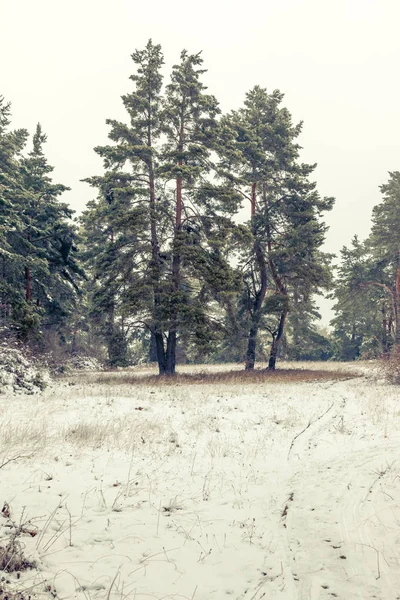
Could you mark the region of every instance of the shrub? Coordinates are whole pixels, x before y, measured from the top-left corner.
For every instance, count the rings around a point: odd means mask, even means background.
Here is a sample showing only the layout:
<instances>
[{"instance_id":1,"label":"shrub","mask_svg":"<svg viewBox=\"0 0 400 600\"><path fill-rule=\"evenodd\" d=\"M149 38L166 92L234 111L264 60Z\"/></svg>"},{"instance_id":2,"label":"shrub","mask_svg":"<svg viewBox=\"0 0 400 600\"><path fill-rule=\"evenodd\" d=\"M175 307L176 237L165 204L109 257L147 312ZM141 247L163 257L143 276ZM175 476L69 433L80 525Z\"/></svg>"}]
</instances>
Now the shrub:
<instances>
[{"instance_id":1,"label":"shrub","mask_svg":"<svg viewBox=\"0 0 400 600\"><path fill-rule=\"evenodd\" d=\"M382 366L385 377L388 381L394 384L400 384L400 347L393 347L391 351L390 355L382 359Z\"/></svg>"}]
</instances>

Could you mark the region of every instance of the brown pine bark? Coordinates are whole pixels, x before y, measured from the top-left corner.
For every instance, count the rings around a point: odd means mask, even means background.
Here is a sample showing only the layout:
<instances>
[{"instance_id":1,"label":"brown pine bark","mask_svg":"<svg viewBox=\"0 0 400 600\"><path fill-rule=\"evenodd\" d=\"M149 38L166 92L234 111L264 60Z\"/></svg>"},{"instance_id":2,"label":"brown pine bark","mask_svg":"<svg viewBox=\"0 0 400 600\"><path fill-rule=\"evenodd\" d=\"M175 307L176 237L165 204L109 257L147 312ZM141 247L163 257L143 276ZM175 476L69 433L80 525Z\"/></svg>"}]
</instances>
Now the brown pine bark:
<instances>
[{"instance_id":1,"label":"brown pine bark","mask_svg":"<svg viewBox=\"0 0 400 600\"><path fill-rule=\"evenodd\" d=\"M270 350L268 370L275 370L277 356L279 348L283 335L287 315L289 311L288 302L288 295L287 290L280 276L272 257L272 251L273 251L271 231L267 217L267 224L266 228L267 234L268 262L271 272L274 281L278 292L282 295L284 303L284 308L281 314L277 331L273 338ZM265 186L263 192L265 199Z\"/></svg>"},{"instance_id":2,"label":"brown pine bark","mask_svg":"<svg viewBox=\"0 0 400 600\"><path fill-rule=\"evenodd\" d=\"M261 283L260 288L256 295L253 307L251 318L252 321L249 334L246 356L245 369L248 370L253 370L254 368L256 356L256 349L259 326L262 312L262 306L267 290L267 268L265 258L260 244L257 240L254 245L254 251L260 274Z\"/></svg>"},{"instance_id":3,"label":"brown pine bark","mask_svg":"<svg viewBox=\"0 0 400 600\"><path fill-rule=\"evenodd\" d=\"M256 182L253 182L251 192L251 217L252 219L255 215L256 211L256 186L257 186Z\"/></svg>"},{"instance_id":4,"label":"brown pine bark","mask_svg":"<svg viewBox=\"0 0 400 600\"><path fill-rule=\"evenodd\" d=\"M398 349L400 346L400 265L397 269L396 278L395 288L394 303L393 301L394 306L395 328L395 345Z\"/></svg>"},{"instance_id":5,"label":"brown pine bark","mask_svg":"<svg viewBox=\"0 0 400 600\"><path fill-rule=\"evenodd\" d=\"M260 242L256 238L253 249L260 276L260 287L255 297L251 313L251 323L246 354L245 370L253 370L255 365L257 340L262 311L262 306L267 290L267 266L263 251ZM256 212L256 193L257 183L253 181L251 189L251 214L253 235L256 235L254 220Z\"/></svg>"},{"instance_id":6,"label":"brown pine bark","mask_svg":"<svg viewBox=\"0 0 400 600\"><path fill-rule=\"evenodd\" d=\"M161 325L159 321L159 313L161 301L160 280L161 275L160 268L160 259L159 255L160 251L157 230L156 195L155 190L155 178L153 158L151 154L147 163L149 178L149 200L150 226L152 257L152 264L154 287L154 321L151 327L151 335L154 341L156 355L160 376L166 373L166 355L163 335ZM151 115L150 111L147 116L148 120L147 133L147 146L152 149Z\"/></svg>"},{"instance_id":7,"label":"brown pine bark","mask_svg":"<svg viewBox=\"0 0 400 600\"><path fill-rule=\"evenodd\" d=\"M178 316L179 310L177 306L180 286L181 270L180 237L182 226L183 199L182 197L183 181L180 173L176 180L176 208L174 234L173 249L172 272L172 311L170 327L167 340L166 359L166 372L169 376L175 374L176 364L177 333L178 325ZM179 158L182 154L184 145L184 119L181 115L181 121L178 144L178 152ZM177 165L181 168L183 163L180 157Z\"/></svg>"}]
</instances>

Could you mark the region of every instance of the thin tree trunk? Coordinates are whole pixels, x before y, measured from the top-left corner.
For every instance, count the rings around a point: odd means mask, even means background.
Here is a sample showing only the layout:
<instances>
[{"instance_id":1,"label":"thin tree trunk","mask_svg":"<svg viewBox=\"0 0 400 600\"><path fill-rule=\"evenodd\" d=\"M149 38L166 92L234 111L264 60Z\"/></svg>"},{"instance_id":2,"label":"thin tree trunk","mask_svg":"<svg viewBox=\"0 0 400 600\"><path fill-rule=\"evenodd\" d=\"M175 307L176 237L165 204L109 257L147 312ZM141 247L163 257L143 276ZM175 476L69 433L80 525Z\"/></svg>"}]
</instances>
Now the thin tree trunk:
<instances>
[{"instance_id":1,"label":"thin tree trunk","mask_svg":"<svg viewBox=\"0 0 400 600\"><path fill-rule=\"evenodd\" d=\"M74 315L74 320L73 335L71 351L72 354L76 352L77 347L78 327L78 317L76 313Z\"/></svg>"},{"instance_id":2,"label":"thin tree trunk","mask_svg":"<svg viewBox=\"0 0 400 600\"><path fill-rule=\"evenodd\" d=\"M394 304L395 330L395 344L396 348L400 348L400 313L399 315L400 309L400 265L397 270L396 279L395 291Z\"/></svg>"},{"instance_id":3,"label":"thin tree trunk","mask_svg":"<svg viewBox=\"0 0 400 600\"><path fill-rule=\"evenodd\" d=\"M173 296L172 300L173 304L172 316L169 334L168 333L166 364L167 373L172 376L175 372L176 362L177 331L178 325L178 308L176 304L178 301L178 296L180 284L180 274L181 258L179 249L177 247L181 230L182 220L182 179L178 176L176 184L176 214L175 227L174 246L172 266L172 280ZM180 166L183 161L179 161Z\"/></svg>"},{"instance_id":4,"label":"thin tree trunk","mask_svg":"<svg viewBox=\"0 0 400 600\"><path fill-rule=\"evenodd\" d=\"M381 308L382 318L382 345L383 355L386 356L389 354L390 348L390 342L389 344L390 336L390 328L389 330L390 322L387 318L387 308L385 303L383 303Z\"/></svg>"},{"instance_id":5,"label":"thin tree trunk","mask_svg":"<svg viewBox=\"0 0 400 600\"><path fill-rule=\"evenodd\" d=\"M182 211L183 207L182 194L182 189L183 185L182 178L179 174L176 180L176 207L175 226L173 248L172 273L172 313L170 329L168 334L166 356L166 371L168 375L175 375L178 320L179 308L177 304L179 301L180 275L181 267L181 258L179 246L181 242L180 237L182 226ZM183 151L184 124L182 119L181 123L178 148L179 156ZM181 167L183 163L180 157L178 161L178 166Z\"/></svg>"},{"instance_id":6,"label":"thin tree trunk","mask_svg":"<svg viewBox=\"0 0 400 600\"><path fill-rule=\"evenodd\" d=\"M246 355L245 370L253 370L254 368L256 356L256 349L259 325L262 311L262 306L267 290L267 274L266 261L260 244L257 240L254 245L254 250L260 274L260 288L256 295L253 307L252 316L252 322L249 333L247 350Z\"/></svg>"},{"instance_id":7,"label":"thin tree trunk","mask_svg":"<svg viewBox=\"0 0 400 600\"><path fill-rule=\"evenodd\" d=\"M267 286L267 267L263 251L260 242L256 239L253 248L260 276L260 287L255 297L251 316L252 320L248 340L245 367L246 370L253 370L255 365L257 340L263 302L266 294ZM251 208L252 234L256 237L257 233L255 229L255 224L254 222L256 210L256 193L257 183L253 181L251 189Z\"/></svg>"},{"instance_id":8,"label":"thin tree trunk","mask_svg":"<svg viewBox=\"0 0 400 600\"><path fill-rule=\"evenodd\" d=\"M286 306L281 315L279 324L277 332L273 339L271 346L269 361L268 368L270 370L275 370L277 356L280 344L283 336L285 323L287 315L287 309Z\"/></svg>"},{"instance_id":9,"label":"thin tree trunk","mask_svg":"<svg viewBox=\"0 0 400 600\"><path fill-rule=\"evenodd\" d=\"M25 294L26 300L28 303L31 299L31 273L29 268L27 267L25 267L25 277L26 283Z\"/></svg>"},{"instance_id":10,"label":"thin tree trunk","mask_svg":"<svg viewBox=\"0 0 400 600\"><path fill-rule=\"evenodd\" d=\"M252 218L255 216L256 210L256 189L257 183L255 182L254 181L252 185L251 196L251 216Z\"/></svg>"},{"instance_id":11,"label":"thin tree trunk","mask_svg":"<svg viewBox=\"0 0 400 600\"><path fill-rule=\"evenodd\" d=\"M268 258L268 262L274 282L278 291L282 295L284 302L284 309L281 315L277 333L272 342L271 347L268 369L275 370L278 349L283 335L287 315L289 311L288 302L288 295L287 290L280 276L277 268L272 258L272 238L270 226L268 219L267 220L266 228L267 238ZM263 186L263 191L265 203L266 203L266 193L265 186Z\"/></svg>"},{"instance_id":12,"label":"thin tree trunk","mask_svg":"<svg viewBox=\"0 0 400 600\"><path fill-rule=\"evenodd\" d=\"M151 334L152 338L154 335L155 349L160 375L165 374L166 370L166 360L164 342L161 326L159 322L159 314L161 302L160 280L161 276L160 268L159 245L157 231L157 219L156 206L155 183L154 165L152 155L148 161L149 181L149 202L150 218L151 236L152 258L153 281L154 289L154 323ZM148 118L147 143L149 148L152 148L151 120L151 116L149 113Z\"/></svg>"}]
</instances>

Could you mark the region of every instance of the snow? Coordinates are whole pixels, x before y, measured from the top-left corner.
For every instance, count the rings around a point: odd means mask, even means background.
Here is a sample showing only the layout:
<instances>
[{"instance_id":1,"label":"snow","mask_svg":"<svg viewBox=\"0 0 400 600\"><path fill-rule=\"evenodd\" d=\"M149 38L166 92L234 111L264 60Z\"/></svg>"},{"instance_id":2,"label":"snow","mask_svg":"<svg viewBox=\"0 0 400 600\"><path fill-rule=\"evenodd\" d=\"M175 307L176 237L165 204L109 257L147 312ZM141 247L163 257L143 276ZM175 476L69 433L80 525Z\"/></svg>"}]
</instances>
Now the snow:
<instances>
[{"instance_id":1,"label":"snow","mask_svg":"<svg viewBox=\"0 0 400 600\"><path fill-rule=\"evenodd\" d=\"M34 360L26 354L24 354L20 348L10 346L7 341L0 342L0 394L25 393L33 394L39 393L47 386L49 379L47 371L35 364Z\"/></svg>"},{"instance_id":2,"label":"snow","mask_svg":"<svg viewBox=\"0 0 400 600\"><path fill-rule=\"evenodd\" d=\"M356 379L318 381L309 383L286 383L152 386L123 384L123 372L115 373L115 384L91 383L84 375L59 381L38 396L0 397L0 466L0 480L1 498L8 503L10 516L0 515L0 546L20 527L19 541L23 544L25 556L36 562L36 569L6 575L11 591L29 589L30 596L65 599L132 599L246 600L393 599L400 598L400 434L399 389L377 380L368 365Z\"/></svg>"}]
</instances>

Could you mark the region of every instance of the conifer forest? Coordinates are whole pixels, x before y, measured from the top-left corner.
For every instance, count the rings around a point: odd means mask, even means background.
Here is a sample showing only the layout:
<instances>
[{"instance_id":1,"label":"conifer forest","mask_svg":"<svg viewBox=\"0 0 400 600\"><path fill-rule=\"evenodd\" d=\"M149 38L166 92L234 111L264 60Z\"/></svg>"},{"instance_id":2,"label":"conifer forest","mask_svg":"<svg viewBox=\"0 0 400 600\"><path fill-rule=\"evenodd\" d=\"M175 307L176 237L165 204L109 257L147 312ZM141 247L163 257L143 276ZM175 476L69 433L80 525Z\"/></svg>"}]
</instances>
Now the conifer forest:
<instances>
[{"instance_id":1,"label":"conifer forest","mask_svg":"<svg viewBox=\"0 0 400 600\"><path fill-rule=\"evenodd\" d=\"M63 357L80 353L96 357L114 368L149 362L158 363L159 374L174 375L177 364L241 362L250 371L262 360L273 371L278 359L343 361L388 356L400 346L400 171L391 171L381 185L381 200L372 211L370 236L363 240L355 236L337 257L324 251L326 213L334 207L335 198L321 196L314 175L316 165L301 162L299 139L303 124L294 122L281 90L267 90L263 80L249 90L240 105L222 113L217 98L209 93L203 81L206 68L201 53L191 54L184 49L169 74L165 74L162 47L150 40L145 47L132 53L132 73L122 100L126 119L119 121L106 114L109 143L93 148L104 164L100 173L87 173L85 181L92 191L92 199L78 217L63 199L67 186L53 180L53 167L46 158L46 134L39 123L35 131L13 128L12 98L0 98L0 323L3 339L13 338L39 355ZM334 315L329 328L319 326L318 299L324 296L334 301Z\"/></svg>"}]
</instances>

